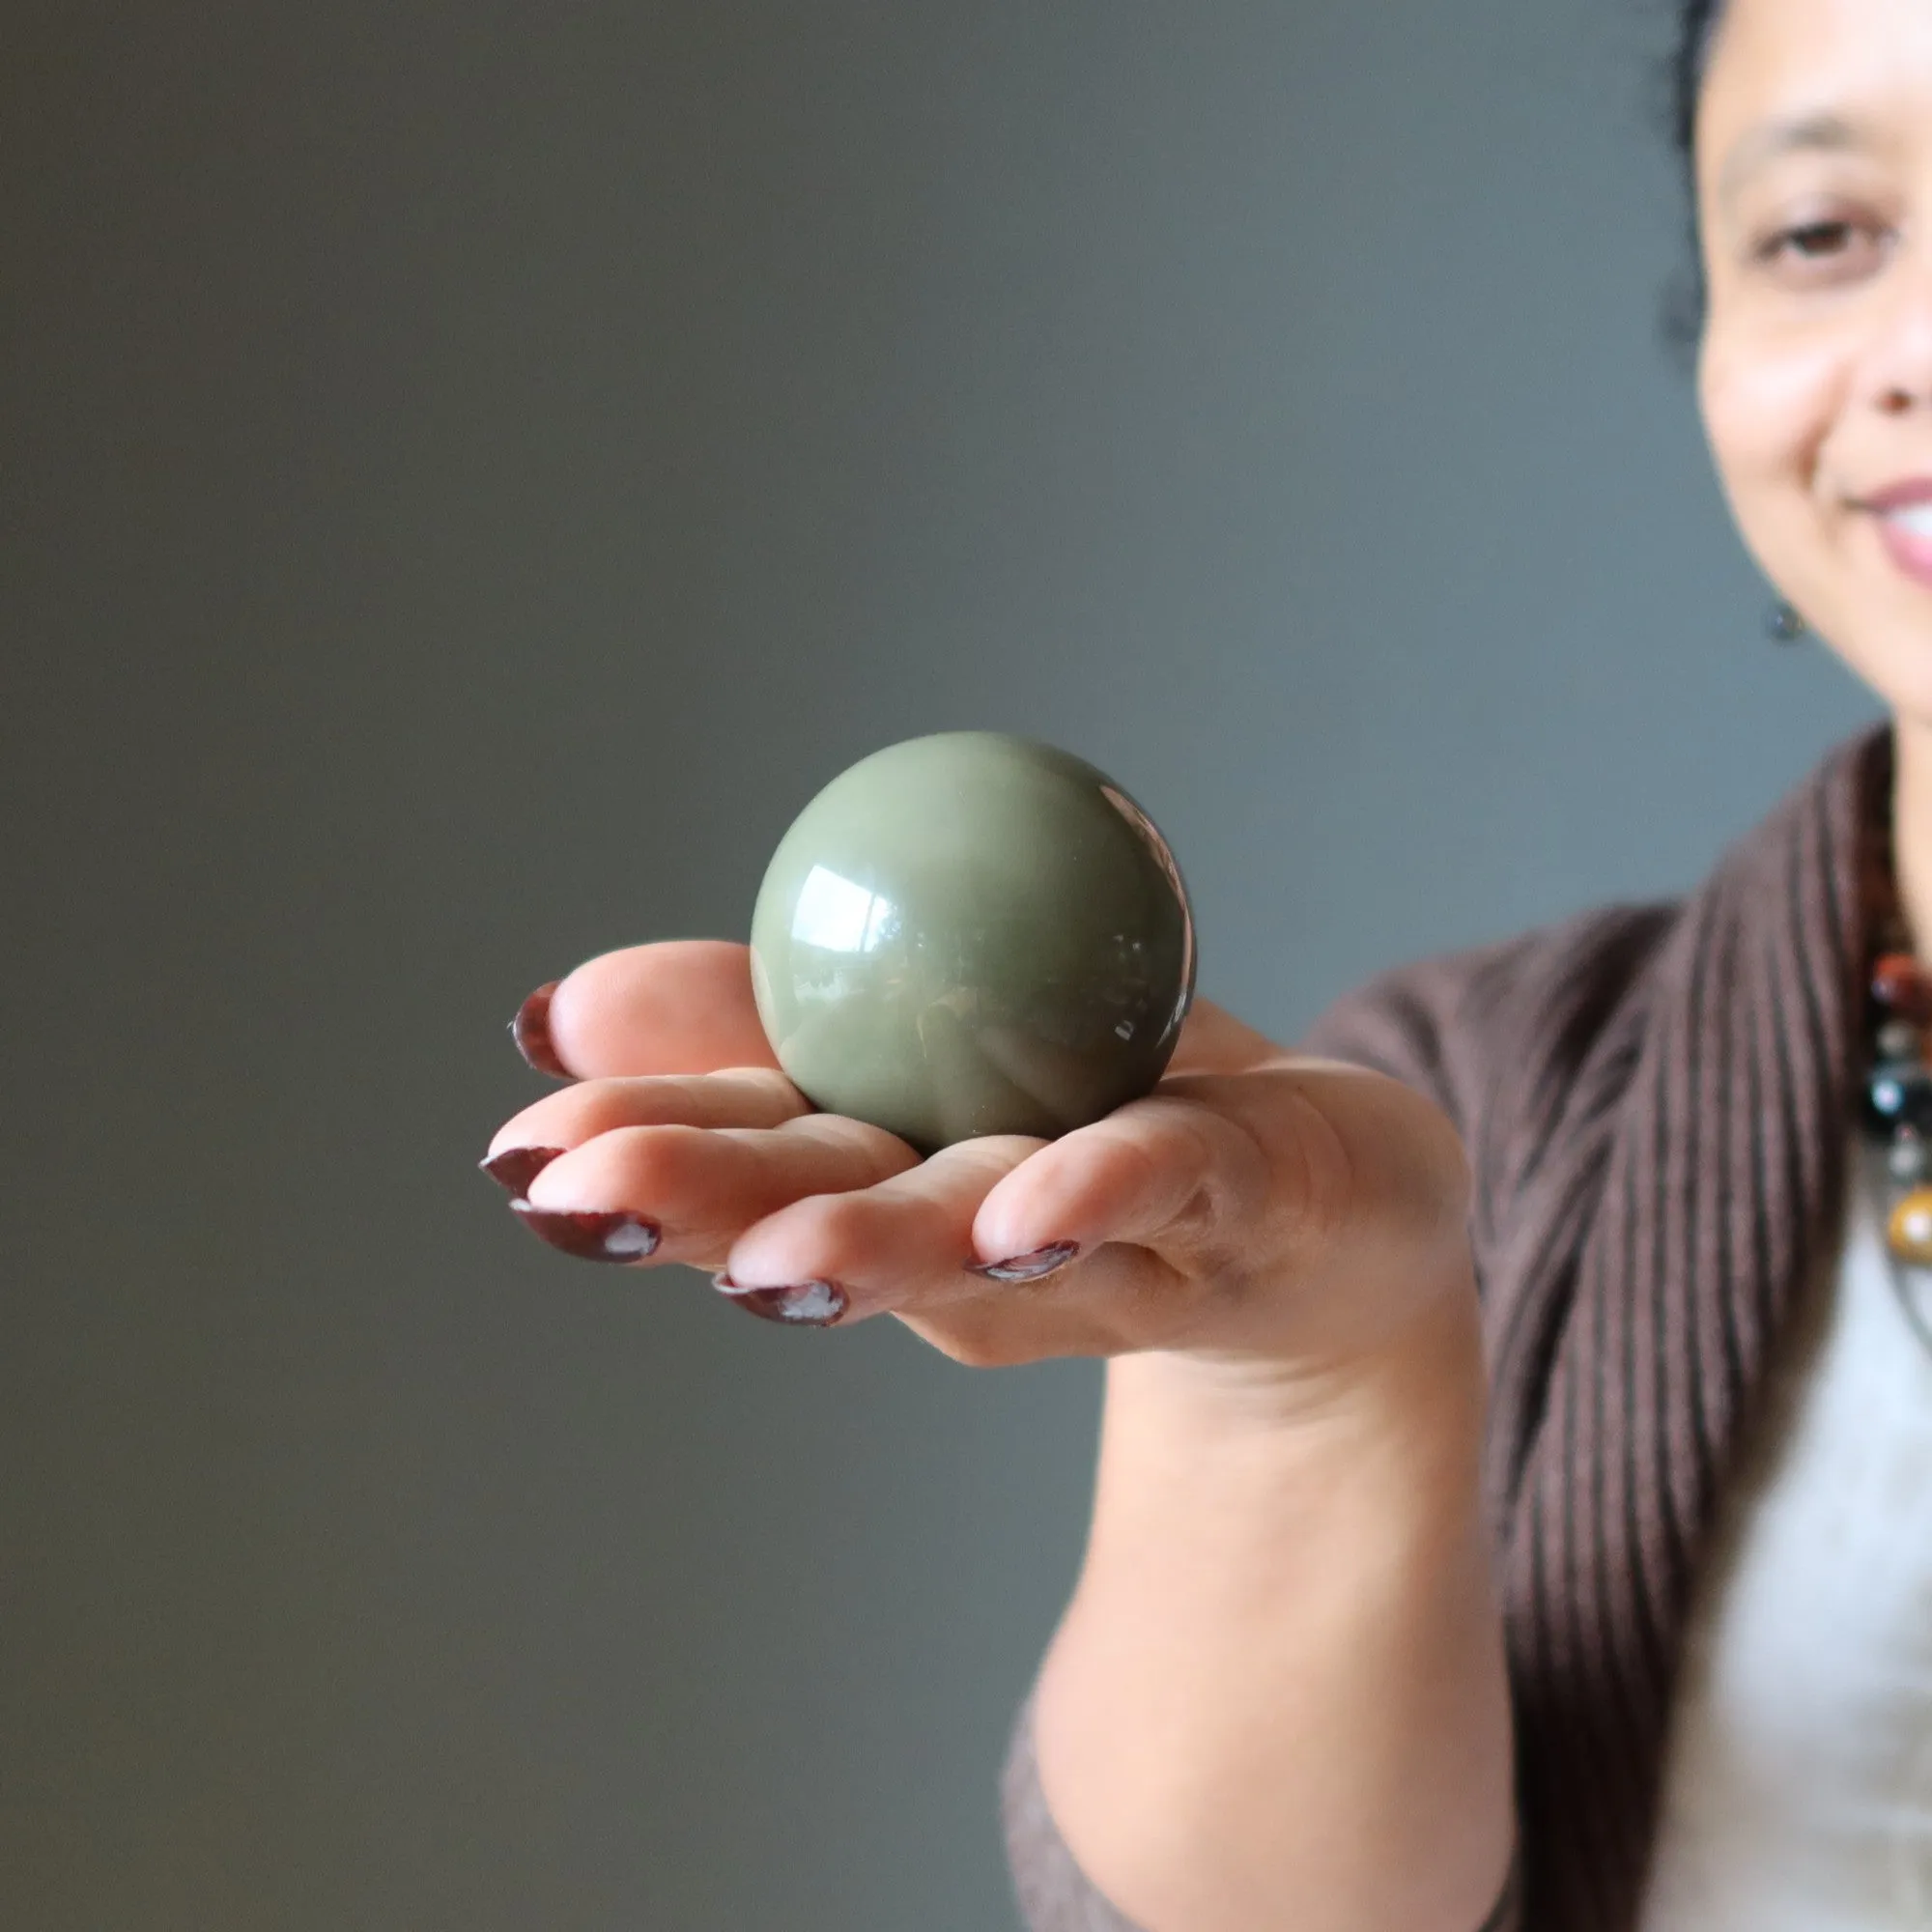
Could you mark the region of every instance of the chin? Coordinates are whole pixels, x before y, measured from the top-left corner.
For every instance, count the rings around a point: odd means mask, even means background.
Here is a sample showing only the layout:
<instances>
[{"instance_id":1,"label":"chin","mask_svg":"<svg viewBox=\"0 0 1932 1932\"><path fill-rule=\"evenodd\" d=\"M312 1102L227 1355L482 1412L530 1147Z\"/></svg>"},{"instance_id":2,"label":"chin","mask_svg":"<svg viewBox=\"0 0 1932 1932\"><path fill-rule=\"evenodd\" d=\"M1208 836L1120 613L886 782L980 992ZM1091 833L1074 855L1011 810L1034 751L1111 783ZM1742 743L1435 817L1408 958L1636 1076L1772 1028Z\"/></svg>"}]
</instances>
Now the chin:
<instances>
[{"instance_id":1,"label":"chin","mask_svg":"<svg viewBox=\"0 0 1932 1932\"><path fill-rule=\"evenodd\" d=\"M1845 666L1881 698L1903 725L1932 736L1932 617L1915 626L1891 621L1875 626L1868 621L1857 632L1845 630L1825 634ZM1856 637L1856 643L1846 648L1834 640L1839 637Z\"/></svg>"}]
</instances>

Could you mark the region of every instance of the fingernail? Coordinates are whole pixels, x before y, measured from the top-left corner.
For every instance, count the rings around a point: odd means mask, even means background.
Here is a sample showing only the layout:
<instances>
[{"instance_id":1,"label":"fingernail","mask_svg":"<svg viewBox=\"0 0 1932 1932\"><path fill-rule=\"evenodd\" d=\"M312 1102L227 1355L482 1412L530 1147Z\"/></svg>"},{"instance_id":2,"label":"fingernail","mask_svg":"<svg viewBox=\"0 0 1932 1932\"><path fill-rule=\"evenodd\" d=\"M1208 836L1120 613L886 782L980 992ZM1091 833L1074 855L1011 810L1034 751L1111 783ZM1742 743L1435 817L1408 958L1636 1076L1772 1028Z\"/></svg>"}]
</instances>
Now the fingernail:
<instances>
[{"instance_id":1,"label":"fingernail","mask_svg":"<svg viewBox=\"0 0 1932 1932\"><path fill-rule=\"evenodd\" d=\"M849 1296L837 1283L816 1279L794 1285L744 1288L731 1281L727 1272L713 1276L713 1287L737 1305L765 1320L791 1325L825 1327L836 1323L849 1308Z\"/></svg>"},{"instance_id":2,"label":"fingernail","mask_svg":"<svg viewBox=\"0 0 1932 1932\"><path fill-rule=\"evenodd\" d=\"M559 981L554 980L538 987L528 995L510 1023L509 1030L519 1051L532 1068L554 1077L569 1079L575 1077L557 1057L551 1037L549 1018L552 1000Z\"/></svg>"},{"instance_id":3,"label":"fingernail","mask_svg":"<svg viewBox=\"0 0 1932 1932\"><path fill-rule=\"evenodd\" d=\"M526 1194L529 1182L546 1166L566 1151L541 1147L512 1147L479 1162L480 1169L501 1184L514 1197L521 1198Z\"/></svg>"},{"instance_id":4,"label":"fingernail","mask_svg":"<svg viewBox=\"0 0 1932 1932\"><path fill-rule=\"evenodd\" d=\"M629 1262L651 1256L661 1244L662 1233L657 1223L629 1211L565 1210L536 1208L521 1198L508 1204L526 1228L553 1246L577 1258L606 1262Z\"/></svg>"},{"instance_id":5,"label":"fingernail","mask_svg":"<svg viewBox=\"0 0 1932 1932\"><path fill-rule=\"evenodd\" d=\"M968 1264L968 1271L997 1282L1017 1283L1037 1281L1054 1272L1079 1254L1079 1245L1073 1242L1057 1242L1031 1252L994 1263Z\"/></svg>"}]
</instances>

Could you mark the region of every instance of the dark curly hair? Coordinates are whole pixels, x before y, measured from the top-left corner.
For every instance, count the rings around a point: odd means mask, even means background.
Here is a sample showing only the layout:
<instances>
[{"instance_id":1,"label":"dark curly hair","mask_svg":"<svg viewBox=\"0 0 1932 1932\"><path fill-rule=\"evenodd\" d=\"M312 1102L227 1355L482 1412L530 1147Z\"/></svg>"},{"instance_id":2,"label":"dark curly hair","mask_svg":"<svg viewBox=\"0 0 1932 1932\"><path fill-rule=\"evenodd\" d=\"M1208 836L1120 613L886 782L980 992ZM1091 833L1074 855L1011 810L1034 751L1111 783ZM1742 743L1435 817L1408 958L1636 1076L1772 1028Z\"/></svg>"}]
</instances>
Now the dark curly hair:
<instances>
[{"instance_id":1,"label":"dark curly hair","mask_svg":"<svg viewBox=\"0 0 1932 1932\"><path fill-rule=\"evenodd\" d=\"M1693 365L1705 315L1706 294L1697 213L1694 164L1694 130L1697 106L1713 39L1723 14L1724 0L1678 0L1675 40L1662 75L1666 131L1680 158L1687 196L1689 261L1666 287L1660 321L1664 343L1683 368Z\"/></svg>"}]
</instances>

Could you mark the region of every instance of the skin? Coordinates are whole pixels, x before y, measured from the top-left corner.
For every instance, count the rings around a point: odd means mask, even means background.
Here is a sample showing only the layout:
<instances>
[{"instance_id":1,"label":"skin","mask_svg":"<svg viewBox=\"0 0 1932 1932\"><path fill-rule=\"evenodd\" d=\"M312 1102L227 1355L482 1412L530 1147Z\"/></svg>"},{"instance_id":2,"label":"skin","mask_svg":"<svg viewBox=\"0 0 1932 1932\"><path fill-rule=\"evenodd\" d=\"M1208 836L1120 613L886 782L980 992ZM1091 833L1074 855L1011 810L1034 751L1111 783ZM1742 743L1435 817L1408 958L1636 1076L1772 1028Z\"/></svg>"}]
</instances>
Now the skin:
<instances>
[{"instance_id":1,"label":"skin","mask_svg":"<svg viewBox=\"0 0 1932 1932\"><path fill-rule=\"evenodd\" d=\"M979 1140L925 1160L876 1128L810 1113L775 1067L753 1006L743 947L692 941L596 957L561 981L550 1009L553 1043L575 1081L506 1122L489 1148L565 1148L528 1185L535 1208L638 1211L663 1223L664 1244L639 1268L688 1262L753 1288L833 1279L851 1295L842 1325L889 1315L959 1362L984 1367L1073 1354L1107 1358L1107 1390L1094 1515L1081 1576L1042 1667L1036 1734L1046 1799L1081 1867L1147 1932L1468 1931L1497 1893L1513 1839L1510 1705L1477 1470L1486 1391L1466 1228L1470 1174L1453 1126L1423 1097L1373 1073L1288 1053L1205 1001L1196 1006L1170 1073L1151 1096L1060 1141ZM1932 21L1923 0L1734 0L1715 43L1697 123L1696 185L1709 300L1697 387L1708 441L1742 536L1769 578L1895 713L1901 750L1895 817L1901 890L1915 932L1932 928L1932 591L1899 575L1877 544L1863 492L1932 468ZM1853 126L1852 147L1796 151L1744 171L1738 158L1772 121L1828 107ZM998 1286L965 1270L1071 1240L1080 1258L1038 1283ZM1836 223L1768 250L1778 230Z\"/></svg>"},{"instance_id":2,"label":"skin","mask_svg":"<svg viewBox=\"0 0 1932 1932\"><path fill-rule=\"evenodd\" d=\"M960 1363L983 1367L1072 1354L1109 1358L1094 1522L1080 1580L1043 1665L1036 1727L1042 1789L1082 1868L1147 1932L1240 1932L1293 1922L1316 1932L1468 1932L1501 1889L1513 1836L1509 1698L1477 1469L1486 1385L1466 1230L1471 1177L1455 1128L1420 1094L1365 1069L1286 1053L1208 1002L1196 1002L1170 1072L1151 1096L1050 1144L1016 1138L969 1141L924 1160L879 1129L810 1111L775 1066L754 1012L743 947L690 941L616 952L584 963L557 986L550 1010L553 1046L579 1079L505 1122L490 1148L567 1148L528 1183L536 1208L643 1211L664 1226L663 1245L639 1266L724 1266L742 1287L836 1280L852 1297L842 1325L889 1313ZM965 1268L1063 1242L1078 1242L1081 1259L1037 1284L994 1285Z\"/></svg>"},{"instance_id":3,"label":"skin","mask_svg":"<svg viewBox=\"0 0 1932 1932\"><path fill-rule=\"evenodd\" d=\"M1915 937L1932 932L1932 588L1902 575L1882 549L1866 495L1899 477L1932 477L1932 13L1918 0L1732 0L1714 43L1696 122L1696 183L1709 303L1698 366L1699 401L1709 445L1741 536L1760 567L1843 662L1884 700L1895 720L1898 764L1893 809L1895 859L1904 909ZM1851 144L1834 150L1799 149L1751 162L1753 138L1772 124L1823 109L1850 125Z\"/></svg>"}]
</instances>

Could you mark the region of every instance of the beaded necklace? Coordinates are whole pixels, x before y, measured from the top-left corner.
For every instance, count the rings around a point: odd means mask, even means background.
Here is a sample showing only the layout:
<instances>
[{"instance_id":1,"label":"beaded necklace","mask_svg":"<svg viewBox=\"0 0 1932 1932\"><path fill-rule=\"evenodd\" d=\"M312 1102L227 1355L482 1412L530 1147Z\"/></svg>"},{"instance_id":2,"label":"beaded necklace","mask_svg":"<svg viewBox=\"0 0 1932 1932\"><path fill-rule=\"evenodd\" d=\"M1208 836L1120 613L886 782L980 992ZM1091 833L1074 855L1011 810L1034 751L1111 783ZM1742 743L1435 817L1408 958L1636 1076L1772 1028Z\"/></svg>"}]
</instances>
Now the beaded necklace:
<instances>
[{"instance_id":1,"label":"beaded necklace","mask_svg":"<svg viewBox=\"0 0 1932 1932\"><path fill-rule=\"evenodd\" d=\"M1878 812L1869 827L1863 849L1863 881L1873 945L1865 1009L1866 1067L1861 1118L1867 1140L1883 1150L1889 1196L1886 1217L1887 1243L1893 1260L1915 1269L1932 1269L1932 973L1916 957L1897 891L1889 809ZM1927 1348L1932 1350L1932 1321L1896 1266L1892 1271L1907 1314Z\"/></svg>"}]
</instances>

